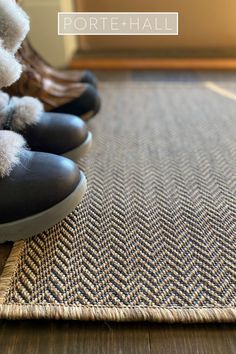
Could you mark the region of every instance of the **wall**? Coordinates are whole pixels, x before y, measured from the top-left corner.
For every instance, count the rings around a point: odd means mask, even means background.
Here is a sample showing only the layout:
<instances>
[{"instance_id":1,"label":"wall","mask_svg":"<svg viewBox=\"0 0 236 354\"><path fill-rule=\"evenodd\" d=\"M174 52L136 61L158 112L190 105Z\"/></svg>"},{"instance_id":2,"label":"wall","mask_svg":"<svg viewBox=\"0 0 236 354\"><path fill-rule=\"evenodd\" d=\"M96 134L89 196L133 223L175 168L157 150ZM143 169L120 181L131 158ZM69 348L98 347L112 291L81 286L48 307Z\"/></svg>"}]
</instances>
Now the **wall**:
<instances>
[{"instance_id":1,"label":"wall","mask_svg":"<svg viewBox=\"0 0 236 354\"><path fill-rule=\"evenodd\" d=\"M73 0L24 0L21 5L29 15L31 19L31 30L29 34L29 37L33 45L48 62L55 66L60 67L65 66L70 60L77 48L78 44L74 36L58 36L57 31L57 13L60 11L74 11L74 4Z\"/></svg>"},{"instance_id":2,"label":"wall","mask_svg":"<svg viewBox=\"0 0 236 354\"><path fill-rule=\"evenodd\" d=\"M116 49L144 49L171 48L220 48L218 49L236 47L236 0L164 0L160 1L156 0L77 0L77 9L80 11L147 11L178 11L180 23L180 37L162 37L158 36L142 37L116 37L115 42L113 37L93 37L87 36L80 39L81 48L85 50Z\"/></svg>"}]
</instances>

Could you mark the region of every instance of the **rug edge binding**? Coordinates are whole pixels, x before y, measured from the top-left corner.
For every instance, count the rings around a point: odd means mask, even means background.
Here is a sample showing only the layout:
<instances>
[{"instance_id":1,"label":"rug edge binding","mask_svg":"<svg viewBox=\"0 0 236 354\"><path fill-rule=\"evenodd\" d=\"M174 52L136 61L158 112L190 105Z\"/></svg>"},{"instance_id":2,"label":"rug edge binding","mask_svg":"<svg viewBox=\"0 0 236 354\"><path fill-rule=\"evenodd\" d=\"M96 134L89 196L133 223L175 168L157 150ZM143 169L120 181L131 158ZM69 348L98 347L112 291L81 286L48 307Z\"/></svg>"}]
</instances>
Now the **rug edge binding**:
<instances>
[{"instance_id":1,"label":"rug edge binding","mask_svg":"<svg viewBox=\"0 0 236 354\"><path fill-rule=\"evenodd\" d=\"M236 308L232 307L213 308L185 308L181 309L171 308L136 307L130 308L116 308L93 306L74 306L52 305L32 305L10 304L0 304L0 319L17 320L43 319L50 320L69 320L92 321L107 321L122 322L145 321L155 322L176 323L211 323L215 322L226 323L236 323Z\"/></svg>"}]
</instances>

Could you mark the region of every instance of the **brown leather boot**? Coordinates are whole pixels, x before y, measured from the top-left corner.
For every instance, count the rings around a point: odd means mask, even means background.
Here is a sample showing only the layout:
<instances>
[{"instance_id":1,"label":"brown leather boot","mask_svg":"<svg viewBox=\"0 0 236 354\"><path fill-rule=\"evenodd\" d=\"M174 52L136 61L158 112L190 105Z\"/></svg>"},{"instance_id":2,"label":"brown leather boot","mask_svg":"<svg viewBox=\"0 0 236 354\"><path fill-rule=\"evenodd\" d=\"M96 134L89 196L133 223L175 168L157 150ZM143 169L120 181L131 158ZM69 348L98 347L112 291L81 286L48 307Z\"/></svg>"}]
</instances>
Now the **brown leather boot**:
<instances>
[{"instance_id":1,"label":"brown leather boot","mask_svg":"<svg viewBox=\"0 0 236 354\"><path fill-rule=\"evenodd\" d=\"M56 82L64 84L77 83L86 83L90 84L96 88L97 86L97 80L95 75L90 71L86 70L82 71L76 70L58 70L50 66L37 52L31 45L27 38L23 43L19 54L23 59L23 60L27 62L39 73L46 78L49 78ZM15 2L21 5L23 1L21 0L15 0Z\"/></svg>"},{"instance_id":2,"label":"brown leather boot","mask_svg":"<svg viewBox=\"0 0 236 354\"><path fill-rule=\"evenodd\" d=\"M45 78L49 78L56 83L63 84L68 85L66 84L81 83L86 83L90 84L96 88L97 86L97 80L95 75L90 71L86 70L82 71L76 70L58 70L52 67L41 57L37 51L33 48L28 39L26 39L23 44L19 52L20 57L26 62L30 64L31 67L39 73Z\"/></svg>"},{"instance_id":3,"label":"brown leather boot","mask_svg":"<svg viewBox=\"0 0 236 354\"><path fill-rule=\"evenodd\" d=\"M23 97L24 96L31 96L39 99L44 105L45 110L48 111L60 113L66 113L80 116L83 120L87 120L93 117L100 109L100 98L97 90L92 85L84 83L77 83L66 85L59 84L44 76L23 59L21 58L24 68L23 74L19 80L11 86L5 89L5 92L13 96Z\"/></svg>"}]
</instances>

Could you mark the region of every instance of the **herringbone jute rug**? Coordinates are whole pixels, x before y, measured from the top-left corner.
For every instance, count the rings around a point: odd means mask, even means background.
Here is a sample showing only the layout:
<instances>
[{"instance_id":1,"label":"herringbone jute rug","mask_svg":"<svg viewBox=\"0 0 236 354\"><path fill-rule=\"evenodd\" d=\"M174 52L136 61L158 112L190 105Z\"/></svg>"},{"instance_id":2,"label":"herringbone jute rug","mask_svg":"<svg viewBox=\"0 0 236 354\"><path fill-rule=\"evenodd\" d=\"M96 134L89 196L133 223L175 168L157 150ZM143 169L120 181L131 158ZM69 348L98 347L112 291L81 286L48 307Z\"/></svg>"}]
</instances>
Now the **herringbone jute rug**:
<instances>
[{"instance_id":1,"label":"herringbone jute rug","mask_svg":"<svg viewBox=\"0 0 236 354\"><path fill-rule=\"evenodd\" d=\"M179 322L236 321L236 101L211 90L202 83L173 84L168 82L163 84L145 83L115 83L102 85L103 110L91 126L94 133L94 146L91 155L81 162L81 167L85 170L88 180L88 192L81 205L65 220L47 232L30 240L17 242L12 249L0 279L0 318L32 319L39 318L94 320L145 320Z\"/></svg>"}]
</instances>

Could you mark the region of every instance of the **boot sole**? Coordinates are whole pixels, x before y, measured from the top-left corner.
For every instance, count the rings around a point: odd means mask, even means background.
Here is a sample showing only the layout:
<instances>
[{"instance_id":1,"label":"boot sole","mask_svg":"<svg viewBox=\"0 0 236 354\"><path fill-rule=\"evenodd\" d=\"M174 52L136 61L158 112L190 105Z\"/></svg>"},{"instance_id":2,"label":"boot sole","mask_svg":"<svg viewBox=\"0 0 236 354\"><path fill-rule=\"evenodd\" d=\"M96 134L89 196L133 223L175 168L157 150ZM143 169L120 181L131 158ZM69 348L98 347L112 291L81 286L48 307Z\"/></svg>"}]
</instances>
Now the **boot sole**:
<instances>
[{"instance_id":1,"label":"boot sole","mask_svg":"<svg viewBox=\"0 0 236 354\"><path fill-rule=\"evenodd\" d=\"M93 140L91 132L89 132L87 137L85 141L78 147L64 154L63 155L63 156L68 158L77 163L78 163L80 159L86 155L90 150L92 146L92 140Z\"/></svg>"},{"instance_id":2,"label":"boot sole","mask_svg":"<svg viewBox=\"0 0 236 354\"><path fill-rule=\"evenodd\" d=\"M2 243L8 241L14 241L22 239L26 239L33 236L41 233L47 230L51 227L55 225L62 220L69 214L78 206L82 199L85 193L87 188L87 184L86 179L83 173L81 171L81 177L80 182L74 191L67 197L62 201L50 208L42 212L32 216L12 222L6 223L0 225L0 242Z\"/></svg>"},{"instance_id":3,"label":"boot sole","mask_svg":"<svg viewBox=\"0 0 236 354\"><path fill-rule=\"evenodd\" d=\"M80 118L86 122L91 119L96 115L96 113L93 109L92 111L90 111L80 116Z\"/></svg>"}]
</instances>

